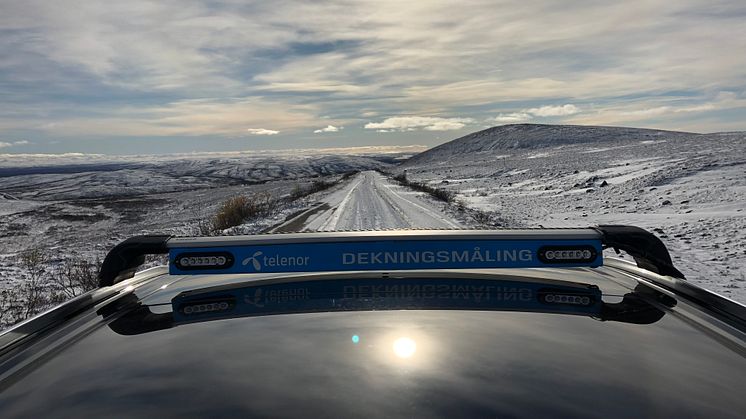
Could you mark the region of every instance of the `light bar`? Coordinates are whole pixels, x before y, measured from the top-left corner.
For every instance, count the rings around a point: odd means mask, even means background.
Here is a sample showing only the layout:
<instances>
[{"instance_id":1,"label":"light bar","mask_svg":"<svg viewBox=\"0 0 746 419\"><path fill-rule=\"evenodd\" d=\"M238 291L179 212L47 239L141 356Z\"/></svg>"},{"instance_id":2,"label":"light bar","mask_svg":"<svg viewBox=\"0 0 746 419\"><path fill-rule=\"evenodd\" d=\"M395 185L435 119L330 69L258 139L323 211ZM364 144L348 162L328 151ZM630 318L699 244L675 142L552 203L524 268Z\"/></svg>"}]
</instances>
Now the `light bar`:
<instances>
[{"instance_id":1,"label":"light bar","mask_svg":"<svg viewBox=\"0 0 746 419\"><path fill-rule=\"evenodd\" d=\"M597 231L589 229L559 229L554 230L458 231L421 231L311 233L280 235L221 237L207 238L175 238L168 240L170 273L176 275L342 271L441 269L516 268L565 267L597 267L603 265L601 236Z\"/></svg>"}]
</instances>

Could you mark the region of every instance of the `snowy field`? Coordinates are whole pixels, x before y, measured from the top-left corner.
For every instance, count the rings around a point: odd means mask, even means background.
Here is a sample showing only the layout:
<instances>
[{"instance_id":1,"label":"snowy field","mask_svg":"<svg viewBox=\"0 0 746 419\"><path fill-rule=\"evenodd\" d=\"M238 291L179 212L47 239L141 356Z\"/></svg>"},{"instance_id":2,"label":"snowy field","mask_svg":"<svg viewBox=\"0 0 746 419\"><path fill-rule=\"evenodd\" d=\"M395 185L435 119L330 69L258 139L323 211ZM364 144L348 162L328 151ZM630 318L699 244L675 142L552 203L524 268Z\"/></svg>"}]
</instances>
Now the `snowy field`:
<instances>
[{"instance_id":1,"label":"snowy field","mask_svg":"<svg viewBox=\"0 0 746 419\"><path fill-rule=\"evenodd\" d=\"M652 230L669 246L676 265L691 281L741 302L746 302L746 134L736 133L702 135L617 128L516 125L481 131L418 154L408 149L388 153L374 147L362 154L338 149L332 155L318 152L242 153L166 156L0 156L0 290L14 288L28 276L20 266L20 254L30 248L44 249L53 267L71 259L100 260L108 250L123 239L138 234L196 235L200 224L215 213L220 203L233 196L266 193L280 200L318 180L335 184L330 189L285 202L270 215L227 230L223 234L249 234L266 231L282 232L408 228L539 227L580 227L601 224L633 224ZM407 179L454 193L457 202L448 204L399 184L377 171L396 175L406 171ZM353 171L362 173L342 178Z\"/></svg>"},{"instance_id":2,"label":"snowy field","mask_svg":"<svg viewBox=\"0 0 746 419\"><path fill-rule=\"evenodd\" d=\"M238 155L177 156L143 157L62 156L43 158L36 156L21 156L13 160L6 156L0 156L0 235L0 291L17 286L28 275L20 266L20 255L28 249L42 249L50 259L52 267L70 259L100 261L109 249L125 238L140 234L199 235L199 224L213 215L222 202L233 196L267 193L274 199L286 197L299 188L304 188L316 181L338 182L345 173L389 167L406 153L384 153L374 148L366 153L357 155L343 151L338 154L303 153L261 154L256 156ZM287 217L313 204L311 196L284 203L268 218L254 221L226 233L255 233L280 223Z\"/></svg>"},{"instance_id":3,"label":"snowy field","mask_svg":"<svg viewBox=\"0 0 746 419\"><path fill-rule=\"evenodd\" d=\"M406 170L409 179L452 191L469 207L487 212L501 225L508 227L563 227L602 224L632 224L654 231L670 249L676 265L693 282L743 303L746 302L746 133L729 133L701 135L636 129L526 125L515 125L494 128L452 141L414 157L397 170Z\"/></svg>"}]
</instances>

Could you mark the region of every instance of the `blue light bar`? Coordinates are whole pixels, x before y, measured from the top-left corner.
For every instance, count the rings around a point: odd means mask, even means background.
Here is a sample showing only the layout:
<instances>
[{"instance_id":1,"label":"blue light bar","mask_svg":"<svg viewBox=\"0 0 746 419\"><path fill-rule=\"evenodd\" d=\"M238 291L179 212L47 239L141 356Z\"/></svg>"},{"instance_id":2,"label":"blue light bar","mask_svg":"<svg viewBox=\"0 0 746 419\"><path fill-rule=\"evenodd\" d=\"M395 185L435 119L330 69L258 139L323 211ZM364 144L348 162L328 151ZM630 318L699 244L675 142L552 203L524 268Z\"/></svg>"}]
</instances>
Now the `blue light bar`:
<instances>
[{"instance_id":1,"label":"blue light bar","mask_svg":"<svg viewBox=\"0 0 746 419\"><path fill-rule=\"evenodd\" d=\"M176 239L169 243L170 273L177 275L340 271L446 269L578 267L597 267L603 265L601 235L575 230L539 231L523 234L512 231L508 234L501 232L472 232L468 234L441 233L408 235L399 233L394 235L361 233L354 235L335 233L264 237L254 236L248 241L239 237L197 241Z\"/></svg>"}]
</instances>

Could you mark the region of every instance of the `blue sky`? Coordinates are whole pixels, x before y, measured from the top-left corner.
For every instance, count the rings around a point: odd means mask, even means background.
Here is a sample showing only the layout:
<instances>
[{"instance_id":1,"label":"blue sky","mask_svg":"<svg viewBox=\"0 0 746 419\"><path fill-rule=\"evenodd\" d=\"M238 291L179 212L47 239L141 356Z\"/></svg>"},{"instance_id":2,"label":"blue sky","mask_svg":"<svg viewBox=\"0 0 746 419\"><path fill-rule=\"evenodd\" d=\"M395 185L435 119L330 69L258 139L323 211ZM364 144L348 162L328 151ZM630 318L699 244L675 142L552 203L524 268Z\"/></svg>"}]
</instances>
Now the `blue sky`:
<instances>
[{"instance_id":1,"label":"blue sky","mask_svg":"<svg viewBox=\"0 0 746 419\"><path fill-rule=\"evenodd\" d=\"M57 0L0 2L0 153L89 153L124 154L424 144L434 145L489 126L522 122L635 126L699 132L746 130L746 4L742 1L500 1L311 1L139 1L114 2Z\"/></svg>"}]
</instances>

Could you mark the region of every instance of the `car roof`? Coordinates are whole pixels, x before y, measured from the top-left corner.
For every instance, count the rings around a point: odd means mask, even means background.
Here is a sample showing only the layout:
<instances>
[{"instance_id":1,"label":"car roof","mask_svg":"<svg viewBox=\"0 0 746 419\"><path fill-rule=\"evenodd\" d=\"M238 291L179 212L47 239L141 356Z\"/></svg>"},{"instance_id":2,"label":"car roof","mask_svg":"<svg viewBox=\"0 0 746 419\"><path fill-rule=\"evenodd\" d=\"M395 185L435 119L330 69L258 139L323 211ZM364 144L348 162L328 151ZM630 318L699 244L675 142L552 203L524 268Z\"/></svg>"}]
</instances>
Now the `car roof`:
<instances>
[{"instance_id":1,"label":"car roof","mask_svg":"<svg viewBox=\"0 0 746 419\"><path fill-rule=\"evenodd\" d=\"M4 379L0 401L8 416L58 416L89 415L140 416L162 414L217 417L232 414L281 417L312 416L410 417L417 416L668 416L678 415L738 417L746 408L740 389L746 386L743 335L724 336L723 330L712 326L720 320L665 292L659 293L641 277L612 265L626 266L624 262L608 260L603 268L365 272L336 272L305 274L171 275L163 268L150 269L132 278L129 291L69 325L66 333L39 343L34 362L10 381ZM388 283L424 280L434 284L469 283L504 285L508 283L588 285L597 286L609 306L638 297L655 316L601 319L589 315L508 308L398 309L369 298L357 310L280 312L207 318L164 325L147 319L172 314L179 297L239 290L243 292L283 284L335 283L348 280ZM397 352L396 345L415 349L408 357Z\"/></svg>"},{"instance_id":2,"label":"car roof","mask_svg":"<svg viewBox=\"0 0 746 419\"><path fill-rule=\"evenodd\" d=\"M226 416L235 414L280 417L315 416L409 417L414 416L669 416L678 415L738 417L746 408L740 389L746 387L746 307L689 284L671 264L667 251L656 247L632 254L636 263L593 253L587 258L577 251L600 248L600 239L630 247L618 236L576 231L563 233L565 242L559 244L544 232L531 232L515 247L530 247L536 256L550 247L558 252L549 263L495 262L496 267L433 269L352 269L359 264L332 271L266 272L249 262L230 272L220 265L257 254L256 240L225 239L171 240L169 267L150 268L124 280L122 275L136 267L143 251L160 253L170 238L135 240L109 253L109 269L102 269L102 280L113 282L0 335L0 404L7 416L139 415ZM357 241L354 235L332 235L308 245L348 240L341 250L376 244L382 233L376 239ZM479 233L500 243L486 243L499 247L516 235ZM406 233L386 245L388 250L410 245ZM569 267L558 257L585 258Z\"/></svg>"}]
</instances>

